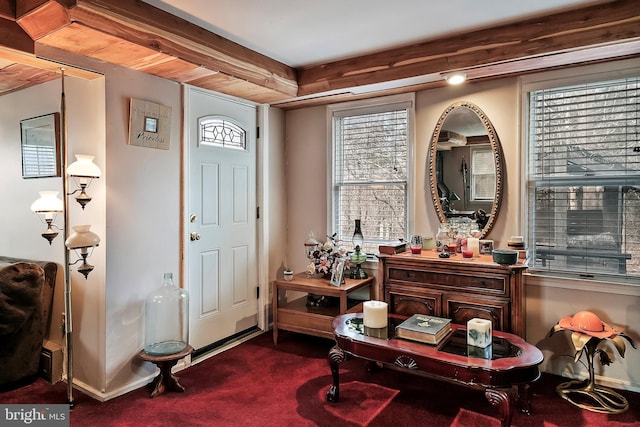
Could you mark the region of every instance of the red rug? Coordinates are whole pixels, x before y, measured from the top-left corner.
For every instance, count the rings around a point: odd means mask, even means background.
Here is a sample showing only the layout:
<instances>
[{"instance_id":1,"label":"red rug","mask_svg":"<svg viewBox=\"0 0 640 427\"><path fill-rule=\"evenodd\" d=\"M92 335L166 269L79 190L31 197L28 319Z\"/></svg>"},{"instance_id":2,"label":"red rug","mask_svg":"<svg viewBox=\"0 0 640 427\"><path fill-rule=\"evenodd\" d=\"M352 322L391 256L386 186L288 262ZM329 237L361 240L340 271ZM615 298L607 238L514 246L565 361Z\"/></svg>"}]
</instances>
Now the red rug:
<instances>
[{"instance_id":1,"label":"red rug","mask_svg":"<svg viewBox=\"0 0 640 427\"><path fill-rule=\"evenodd\" d=\"M376 384L367 383L363 383L359 381L354 381L340 384L340 400L338 404L333 404L326 401L325 396L330 386L323 388L317 396L318 401L324 401L324 410L337 418L358 426L367 426L378 414L384 410L387 406L399 392Z\"/></svg>"},{"instance_id":2,"label":"red rug","mask_svg":"<svg viewBox=\"0 0 640 427\"><path fill-rule=\"evenodd\" d=\"M335 404L326 403L325 394L332 381L327 357L332 341L291 333L281 333L278 347L273 345L271 334L267 333L178 373L181 383L187 390L183 393L167 392L153 399L149 398L149 390L142 388L103 403L75 391L76 406L71 413L71 426L137 426L292 426L348 427L407 426L443 427L448 426L498 426L497 410L487 402L482 392L393 370L382 369L370 374L362 360L350 359L341 364L341 378L340 401ZM580 409L559 398L554 388L566 379L545 374L533 387L532 415L528 416L515 411L512 425L542 427L640 426L640 394L621 391L629 401L631 409L620 415L599 414ZM0 394L0 404L20 403L24 404L65 403L67 386L63 383L51 385L40 379L34 383L19 389Z\"/></svg>"}]
</instances>

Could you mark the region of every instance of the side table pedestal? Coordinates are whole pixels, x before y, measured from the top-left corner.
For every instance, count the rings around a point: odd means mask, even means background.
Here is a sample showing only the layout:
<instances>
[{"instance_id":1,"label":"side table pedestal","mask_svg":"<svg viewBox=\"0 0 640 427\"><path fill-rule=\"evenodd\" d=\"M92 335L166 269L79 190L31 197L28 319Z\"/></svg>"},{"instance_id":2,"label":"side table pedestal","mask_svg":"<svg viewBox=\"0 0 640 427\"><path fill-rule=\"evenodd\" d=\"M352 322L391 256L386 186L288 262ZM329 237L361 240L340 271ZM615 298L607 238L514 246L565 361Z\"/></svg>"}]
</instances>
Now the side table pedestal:
<instances>
[{"instance_id":1,"label":"side table pedestal","mask_svg":"<svg viewBox=\"0 0 640 427\"><path fill-rule=\"evenodd\" d=\"M178 382L178 379L171 371L178 361L193 352L193 348L190 346L178 353L161 356L156 356L148 354L143 350L137 355L140 359L154 363L161 370L155 378L148 386L151 390L151 399L161 394L166 391L184 392L185 388Z\"/></svg>"}]
</instances>

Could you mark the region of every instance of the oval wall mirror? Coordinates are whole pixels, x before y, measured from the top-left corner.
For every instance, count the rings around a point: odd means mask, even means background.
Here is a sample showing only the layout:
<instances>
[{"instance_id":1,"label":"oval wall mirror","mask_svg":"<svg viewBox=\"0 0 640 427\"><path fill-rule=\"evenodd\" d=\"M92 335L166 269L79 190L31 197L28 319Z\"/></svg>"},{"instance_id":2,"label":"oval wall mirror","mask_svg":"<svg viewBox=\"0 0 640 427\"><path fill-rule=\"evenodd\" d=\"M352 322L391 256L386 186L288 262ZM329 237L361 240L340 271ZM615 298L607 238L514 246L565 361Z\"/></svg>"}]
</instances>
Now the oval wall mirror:
<instances>
[{"instance_id":1,"label":"oval wall mirror","mask_svg":"<svg viewBox=\"0 0 640 427\"><path fill-rule=\"evenodd\" d=\"M430 144L429 161L430 185L434 207L441 223L460 221L475 223L470 227L480 231L480 238L486 237L495 223L501 203L503 183L503 155L499 139L490 120L479 107L472 103L462 101L450 105L441 115L435 127Z\"/></svg>"}]
</instances>

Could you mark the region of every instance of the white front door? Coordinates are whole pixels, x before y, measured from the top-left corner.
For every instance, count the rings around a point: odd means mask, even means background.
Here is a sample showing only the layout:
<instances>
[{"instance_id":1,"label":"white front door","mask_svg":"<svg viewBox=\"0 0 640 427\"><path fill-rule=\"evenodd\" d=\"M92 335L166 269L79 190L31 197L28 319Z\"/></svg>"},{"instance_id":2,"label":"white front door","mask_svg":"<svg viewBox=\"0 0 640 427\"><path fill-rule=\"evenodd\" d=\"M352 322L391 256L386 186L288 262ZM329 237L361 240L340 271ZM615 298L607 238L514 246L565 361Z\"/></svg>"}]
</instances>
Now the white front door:
<instances>
[{"instance_id":1,"label":"white front door","mask_svg":"<svg viewBox=\"0 0 640 427\"><path fill-rule=\"evenodd\" d=\"M185 142L188 146L186 166L187 224L185 228L187 242L185 271L190 300L190 344L197 350L257 325L258 303L257 291L258 285L256 187L256 106L227 98L205 90L185 86Z\"/></svg>"}]
</instances>

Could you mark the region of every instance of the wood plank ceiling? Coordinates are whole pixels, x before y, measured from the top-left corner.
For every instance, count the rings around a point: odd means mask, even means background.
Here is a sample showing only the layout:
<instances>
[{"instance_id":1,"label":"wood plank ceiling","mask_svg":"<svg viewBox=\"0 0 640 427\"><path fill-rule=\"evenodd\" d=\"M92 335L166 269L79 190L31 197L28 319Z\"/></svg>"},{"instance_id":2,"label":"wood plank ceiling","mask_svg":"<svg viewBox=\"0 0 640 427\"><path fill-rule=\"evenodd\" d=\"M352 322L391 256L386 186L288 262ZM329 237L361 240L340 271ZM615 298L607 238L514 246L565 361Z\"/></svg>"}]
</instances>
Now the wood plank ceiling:
<instances>
[{"instance_id":1,"label":"wood plank ceiling","mask_svg":"<svg viewBox=\"0 0 640 427\"><path fill-rule=\"evenodd\" d=\"M292 108L437 87L445 83L441 80L388 88L381 91L362 93L356 89L367 86L464 69L470 79L483 80L537 71L640 56L640 9L636 0L616 0L466 33L436 39L349 59L297 69L292 68L143 2L134 0L0 0L0 93L13 90L7 80L14 79L23 87L29 82L38 83L47 79L49 73L34 71L2 54L36 58L39 47L47 46L119 65L168 79L283 108Z\"/></svg>"}]
</instances>

